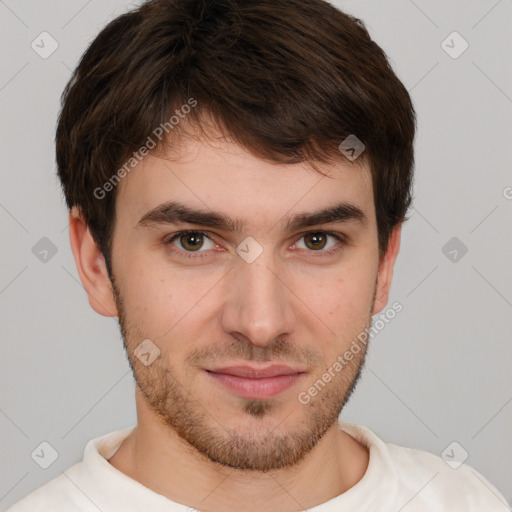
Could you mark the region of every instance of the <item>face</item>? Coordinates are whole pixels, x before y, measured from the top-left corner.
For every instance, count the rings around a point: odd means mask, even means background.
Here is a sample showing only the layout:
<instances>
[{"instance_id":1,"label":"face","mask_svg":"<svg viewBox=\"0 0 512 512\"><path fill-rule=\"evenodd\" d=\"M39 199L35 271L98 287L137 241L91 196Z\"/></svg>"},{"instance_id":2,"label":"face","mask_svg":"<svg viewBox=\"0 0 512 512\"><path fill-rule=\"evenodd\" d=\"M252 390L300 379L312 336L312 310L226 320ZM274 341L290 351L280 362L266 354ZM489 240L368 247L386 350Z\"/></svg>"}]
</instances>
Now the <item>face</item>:
<instances>
[{"instance_id":1,"label":"face","mask_svg":"<svg viewBox=\"0 0 512 512\"><path fill-rule=\"evenodd\" d=\"M202 142L189 139L171 159L147 157L119 184L112 254L115 301L125 345L138 386L152 413L208 459L230 467L266 471L297 464L336 423L339 414L354 387L365 359L365 347L307 403L299 399L371 323L372 314L383 308L386 297L378 290L379 264L376 222L370 170L346 163L320 168L329 176L322 176L307 164L275 165L257 158L228 141Z\"/></svg>"}]
</instances>

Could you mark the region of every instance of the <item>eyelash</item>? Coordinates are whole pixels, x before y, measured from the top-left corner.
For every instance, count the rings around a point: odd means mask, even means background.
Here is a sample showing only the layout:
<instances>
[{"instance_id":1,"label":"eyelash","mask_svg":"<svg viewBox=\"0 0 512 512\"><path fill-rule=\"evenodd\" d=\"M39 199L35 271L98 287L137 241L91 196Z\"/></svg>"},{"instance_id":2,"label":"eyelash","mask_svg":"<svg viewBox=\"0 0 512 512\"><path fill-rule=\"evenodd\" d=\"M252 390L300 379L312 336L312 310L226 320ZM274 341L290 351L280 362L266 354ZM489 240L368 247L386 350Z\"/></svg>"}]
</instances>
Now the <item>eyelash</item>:
<instances>
[{"instance_id":1,"label":"eyelash","mask_svg":"<svg viewBox=\"0 0 512 512\"><path fill-rule=\"evenodd\" d=\"M209 235L206 232L198 230L184 230L167 237L163 240L163 244L172 248L173 252L180 253L180 256L191 259L202 259L210 256L208 251L188 251L181 249L174 248L172 242L184 235L191 234L200 234L207 238L214 243L215 243ZM334 247L326 251L318 251L319 254L313 254L317 251L309 250L308 252L312 253L313 257L325 257L330 256L342 250L347 243L347 240L345 236L339 233L335 233L328 231L318 230L320 231L309 231L302 234L301 235L298 240L303 238L307 235L321 233L335 238L339 243Z\"/></svg>"}]
</instances>

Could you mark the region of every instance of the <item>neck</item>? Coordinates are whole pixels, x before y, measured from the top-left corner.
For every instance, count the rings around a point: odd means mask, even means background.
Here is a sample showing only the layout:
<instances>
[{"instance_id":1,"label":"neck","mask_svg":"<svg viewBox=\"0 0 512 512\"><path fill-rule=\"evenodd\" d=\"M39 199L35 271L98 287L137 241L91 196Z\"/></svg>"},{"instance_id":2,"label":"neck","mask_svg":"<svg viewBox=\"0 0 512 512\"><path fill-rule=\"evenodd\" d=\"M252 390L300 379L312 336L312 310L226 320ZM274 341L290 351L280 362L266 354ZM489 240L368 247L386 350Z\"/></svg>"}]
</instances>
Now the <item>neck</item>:
<instances>
[{"instance_id":1,"label":"neck","mask_svg":"<svg viewBox=\"0 0 512 512\"><path fill-rule=\"evenodd\" d=\"M225 512L235 510L243 510L249 512L277 509L283 512L299 511L319 505L343 493L352 487L363 477L369 462L368 449L340 429L338 424L333 425L315 447L301 462L294 466L264 473L260 472L239 470L223 466L208 459L180 438L171 428L151 415L142 414L136 427L109 461L114 467L155 492L175 502L204 511Z\"/></svg>"}]
</instances>

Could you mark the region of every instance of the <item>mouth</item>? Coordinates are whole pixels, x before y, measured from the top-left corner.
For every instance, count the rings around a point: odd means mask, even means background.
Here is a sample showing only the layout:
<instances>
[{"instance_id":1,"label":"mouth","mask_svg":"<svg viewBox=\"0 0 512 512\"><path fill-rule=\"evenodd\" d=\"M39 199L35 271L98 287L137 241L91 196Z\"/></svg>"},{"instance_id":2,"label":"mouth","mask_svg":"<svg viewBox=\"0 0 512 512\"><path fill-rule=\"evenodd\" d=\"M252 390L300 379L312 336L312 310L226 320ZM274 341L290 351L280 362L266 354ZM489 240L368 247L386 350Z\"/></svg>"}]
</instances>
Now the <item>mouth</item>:
<instances>
[{"instance_id":1,"label":"mouth","mask_svg":"<svg viewBox=\"0 0 512 512\"><path fill-rule=\"evenodd\" d=\"M234 366L205 370L208 376L216 381L233 393L244 398L261 399L273 397L285 391L302 379L306 373L304 370L282 365L272 365L272 366L261 368L246 366Z\"/></svg>"}]
</instances>

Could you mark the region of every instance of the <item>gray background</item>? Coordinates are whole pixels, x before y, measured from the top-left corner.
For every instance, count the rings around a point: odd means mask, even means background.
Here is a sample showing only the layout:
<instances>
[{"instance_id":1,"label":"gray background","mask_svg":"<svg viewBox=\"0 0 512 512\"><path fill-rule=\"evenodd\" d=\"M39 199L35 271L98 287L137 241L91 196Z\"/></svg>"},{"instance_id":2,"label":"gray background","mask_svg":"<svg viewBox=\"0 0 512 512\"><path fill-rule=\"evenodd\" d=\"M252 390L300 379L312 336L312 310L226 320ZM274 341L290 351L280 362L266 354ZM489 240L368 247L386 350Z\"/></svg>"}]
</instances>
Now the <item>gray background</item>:
<instances>
[{"instance_id":1,"label":"gray background","mask_svg":"<svg viewBox=\"0 0 512 512\"><path fill-rule=\"evenodd\" d=\"M512 111L511 0L452 1L400 0L389 1L338 1L337 6L363 19L374 39L386 50L397 73L411 93L419 118L414 211L404 230L389 304L402 302L404 310L374 338L362 381L341 419L367 425L387 441L440 453L455 440L470 454L466 462L481 472L512 502L512 342L512 227L511 117ZM2 240L0 282L2 349L0 381L0 510L6 510L12 503L81 459L86 442L94 437L135 423L134 385L125 356L116 320L98 316L89 306L77 274L68 239L67 214L55 174L53 141L60 94L82 52L106 22L126 10L129 4L120 0L54 1L0 0L2 67L0 81L1 127L1 164L0 217ZM46 470L35 463L30 454L45 440L58 451L58 459ZM49 32L59 45L53 54L44 60L30 46L43 30ZM469 43L469 48L455 59L440 44L455 30ZM48 237L58 251L42 262L31 250L41 238ZM446 41L452 54L462 48L460 40ZM456 245L442 249L452 237L457 237ZM461 243L469 250L463 256Z\"/></svg>"}]
</instances>

